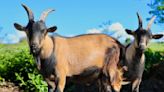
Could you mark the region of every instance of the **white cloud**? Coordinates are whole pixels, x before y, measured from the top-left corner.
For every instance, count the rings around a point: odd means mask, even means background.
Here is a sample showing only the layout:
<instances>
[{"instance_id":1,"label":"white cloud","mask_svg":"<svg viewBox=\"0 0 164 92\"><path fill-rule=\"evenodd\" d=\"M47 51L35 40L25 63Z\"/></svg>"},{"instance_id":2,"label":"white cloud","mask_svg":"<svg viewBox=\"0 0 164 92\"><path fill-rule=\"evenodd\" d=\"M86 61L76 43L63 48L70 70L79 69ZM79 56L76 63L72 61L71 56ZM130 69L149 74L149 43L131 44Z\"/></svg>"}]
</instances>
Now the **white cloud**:
<instances>
[{"instance_id":1,"label":"white cloud","mask_svg":"<svg viewBox=\"0 0 164 92\"><path fill-rule=\"evenodd\" d=\"M110 25L105 27L106 28L100 29L95 29L97 28L90 29L86 32L89 33L104 33L109 35L113 37L118 39L119 41L123 41L124 42L126 38L130 38L133 39L133 37L129 35L125 32L125 28L123 27L121 23L117 22L115 23L114 23Z\"/></svg>"},{"instance_id":2,"label":"white cloud","mask_svg":"<svg viewBox=\"0 0 164 92\"><path fill-rule=\"evenodd\" d=\"M71 34L70 34L65 36L69 37L73 37L77 35Z\"/></svg>"},{"instance_id":3,"label":"white cloud","mask_svg":"<svg viewBox=\"0 0 164 92\"><path fill-rule=\"evenodd\" d=\"M125 30L124 29L124 27L122 26L123 25L118 22L111 24L108 28L108 30L115 31Z\"/></svg>"},{"instance_id":4,"label":"white cloud","mask_svg":"<svg viewBox=\"0 0 164 92\"><path fill-rule=\"evenodd\" d=\"M5 38L3 39L2 43L7 44L11 44L18 43L20 41L19 37L13 34L7 34Z\"/></svg>"},{"instance_id":5,"label":"white cloud","mask_svg":"<svg viewBox=\"0 0 164 92\"><path fill-rule=\"evenodd\" d=\"M16 34L20 39L23 38L27 37L26 36L25 32L21 31L17 31Z\"/></svg>"},{"instance_id":6,"label":"white cloud","mask_svg":"<svg viewBox=\"0 0 164 92\"><path fill-rule=\"evenodd\" d=\"M117 22L115 23L114 23L109 26L107 27L109 28L107 28L109 32L113 32L114 33L110 36L116 37L114 38L119 38L120 42L121 41L123 40L123 41L127 38L132 38L130 39L134 38L132 36L127 34L125 31L125 29L121 23Z\"/></svg>"},{"instance_id":7,"label":"white cloud","mask_svg":"<svg viewBox=\"0 0 164 92\"><path fill-rule=\"evenodd\" d=\"M21 39L26 37L26 34L24 32L18 31L14 34L7 34L3 36L3 39L1 39L1 43L6 44L13 44L18 43L22 40Z\"/></svg>"},{"instance_id":8,"label":"white cloud","mask_svg":"<svg viewBox=\"0 0 164 92\"><path fill-rule=\"evenodd\" d=\"M164 29L163 31L152 33L153 34L163 34L164 36Z\"/></svg>"},{"instance_id":9,"label":"white cloud","mask_svg":"<svg viewBox=\"0 0 164 92\"><path fill-rule=\"evenodd\" d=\"M125 28L121 25L123 24L121 24L117 22L118 23L114 23L112 24L108 27L108 31L116 32L112 35L115 37L121 36L124 37L128 37L127 33L125 32Z\"/></svg>"},{"instance_id":10,"label":"white cloud","mask_svg":"<svg viewBox=\"0 0 164 92\"><path fill-rule=\"evenodd\" d=\"M102 31L95 28L91 29L90 29L86 32L89 33L102 33Z\"/></svg>"}]
</instances>

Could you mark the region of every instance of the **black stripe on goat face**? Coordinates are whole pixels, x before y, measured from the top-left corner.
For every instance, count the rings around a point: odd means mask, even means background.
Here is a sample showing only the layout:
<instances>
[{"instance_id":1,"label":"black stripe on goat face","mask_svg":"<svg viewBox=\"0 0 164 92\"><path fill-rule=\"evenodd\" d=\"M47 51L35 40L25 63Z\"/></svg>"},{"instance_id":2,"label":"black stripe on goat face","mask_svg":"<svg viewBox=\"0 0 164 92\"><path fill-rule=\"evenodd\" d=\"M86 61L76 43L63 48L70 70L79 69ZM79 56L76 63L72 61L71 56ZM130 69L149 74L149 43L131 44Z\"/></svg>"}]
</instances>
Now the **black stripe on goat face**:
<instances>
[{"instance_id":1,"label":"black stripe on goat face","mask_svg":"<svg viewBox=\"0 0 164 92\"><path fill-rule=\"evenodd\" d=\"M44 39L46 34L47 34L46 29L45 23L41 21L38 21L30 24L28 24L27 28L27 32L26 30L28 37L30 48L30 52L34 55L36 56L39 55L41 48L41 44L43 40Z\"/></svg>"},{"instance_id":2,"label":"black stripe on goat face","mask_svg":"<svg viewBox=\"0 0 164 92\"><path fill-rule=\"evenodd\" d=\"M151 39L151 33L150 32L143 29L137 29L134 33L135 38L137 46L137 47L139 50L144 51L146 49L150 39Z\"/></svg>"}]
</instances>

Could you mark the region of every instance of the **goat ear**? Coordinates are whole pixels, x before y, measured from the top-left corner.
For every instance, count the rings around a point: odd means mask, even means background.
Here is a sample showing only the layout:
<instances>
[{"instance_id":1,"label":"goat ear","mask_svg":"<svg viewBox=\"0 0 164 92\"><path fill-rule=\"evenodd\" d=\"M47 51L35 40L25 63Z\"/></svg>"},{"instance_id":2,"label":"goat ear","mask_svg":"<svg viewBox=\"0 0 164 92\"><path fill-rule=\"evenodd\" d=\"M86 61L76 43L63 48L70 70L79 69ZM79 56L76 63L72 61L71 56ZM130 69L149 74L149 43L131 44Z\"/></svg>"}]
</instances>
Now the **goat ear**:
<instances>
[{"instance_id":1,"label":"goat ear","mask_svg":"<svg viewBox=\"0 0 164 92\"><path fill-rule=\"evenodd\" d=\"M18 30L21 31L25 31L25 27L24 27L17 23L14 23L14 27Z\"/></svg>"},{"instance_id":2,"label":"goat ear","mask_svg":"<svg viewBox=\"0 0 164 92\"><path fill-rule=\"evenodd\" d=\"M133 35L135 33L131 30L127 29L125 29L126 33L131 34L129 35Z\"/></svg>"},{"instance_id":3,"label":"goat ear","mask_svg":"<svg viewBox=\"0 0 164 92\"><path fill-rule=\"evenodd\" d=\"M155 34L157 35L153 35L152 38L155 39L159 39L163 37L163 34Z\"/></svg>"},{"instance_id":4,"label":"goat ear","mask_svg":"<svg viewBox=\"0 0 164 92\"><path fill-rule=\"evenodd\" d=\"M49 28L48 27L47 32L53 32L57 30L57 27L55 26Z\"/></svg>"}]
</instances>

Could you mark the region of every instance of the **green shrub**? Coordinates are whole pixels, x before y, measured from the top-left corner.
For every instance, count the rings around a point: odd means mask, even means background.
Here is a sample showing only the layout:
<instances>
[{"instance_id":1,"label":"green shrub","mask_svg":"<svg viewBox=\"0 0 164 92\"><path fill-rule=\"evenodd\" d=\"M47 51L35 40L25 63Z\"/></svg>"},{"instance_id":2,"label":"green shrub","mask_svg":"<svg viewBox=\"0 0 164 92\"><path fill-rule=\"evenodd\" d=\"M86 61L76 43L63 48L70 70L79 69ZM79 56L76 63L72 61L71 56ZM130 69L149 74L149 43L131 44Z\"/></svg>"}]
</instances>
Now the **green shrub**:
<instances>
[{"instance_id":1,"label":"green shrub","mask_svg":"<svg viewBox=\"0 0 164 92\"><path fill-rule=\"evenodd\" d=\"M20 82L19 86L21 87L25 87L25 91L29 92L27 91L38 92L47 92L48 91L46 82L44 81L42 81L42 76L38 74L28 73L28 78L29 78L26 82L23 77L21 77L17 72L16 74L17 80L21 81Z\"/></svg>"},{"instance_id":2,"label":"green shrub","mask_svg":"<svg viewBox=\"0 0 164 92\"><path fill-rule=\"evenodd\" d=\"M36 68L35 62L34 62L32 57L29 52L28 49L17 49L10 51L12 50L5 49L5 53L1 54L0 55L0 77L4 78L6 81L10 81L13 82L18 85L23 89L26 91L37 92L46 92L47 90L47 84L44 82L42 77L38 72Z\"/></svg>"},{"instance_id":3,"label":"green shrub","mask_svg":"<svg viewBox=\"0 0 164 92\"><path fill-rule=\"evenodd\" d=\"M164 51L152 51L149 47L145 53L146 60L145 65L145 71L148 72L149 72L150 68L159 63L163 61L164 61Z\"/></svg>"}]
</instances>

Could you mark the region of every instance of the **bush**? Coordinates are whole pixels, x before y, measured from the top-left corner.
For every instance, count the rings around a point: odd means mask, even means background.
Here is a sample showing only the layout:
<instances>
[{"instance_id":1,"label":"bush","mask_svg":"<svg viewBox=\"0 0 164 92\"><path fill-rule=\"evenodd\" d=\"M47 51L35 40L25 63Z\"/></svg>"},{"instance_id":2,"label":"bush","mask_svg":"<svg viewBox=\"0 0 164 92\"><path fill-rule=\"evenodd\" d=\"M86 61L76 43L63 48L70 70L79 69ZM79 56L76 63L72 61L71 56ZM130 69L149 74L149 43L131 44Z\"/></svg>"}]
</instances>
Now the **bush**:
<instances>
[{"instance_id":1,"label":"bush","mask_svg":"<svg viewBox=\"0 0 164 92\"><path fill-rule=\"evenodd\" d=\"M164 61L164 51L152 51L149 47L145 53L146 60L145 64L146 62L145 67L145 71L149 72L150 68L157 64L158 64L163 61Z\"/></svg>"},{"instance_id":2,"label":"bush","mask_svg":"<svg viewBox=\"0 0 164 92\"><path fill-rule=\"evenodd\" d=\"M0 57L1 62L0 63L0 77L4 78L6 81L10 81L13 82L18 85L23 89L26 91L39 92L46 92L47 90L47 84L44 82L42 77L38 72L36 68L35 62L34 62L32 57L27 49L17 49L12 51L10 50L5 50L5 53L1 54Z\"/></svg>"}]
</instances>

